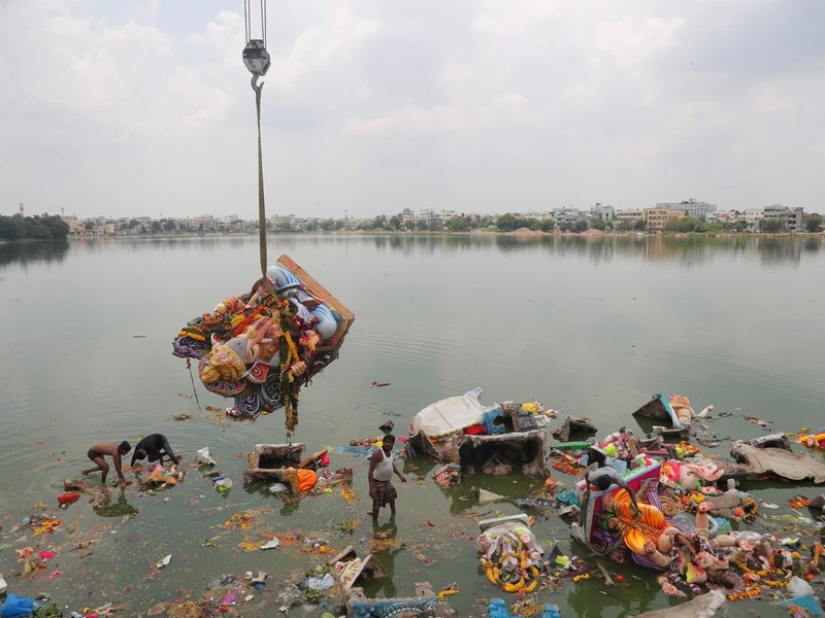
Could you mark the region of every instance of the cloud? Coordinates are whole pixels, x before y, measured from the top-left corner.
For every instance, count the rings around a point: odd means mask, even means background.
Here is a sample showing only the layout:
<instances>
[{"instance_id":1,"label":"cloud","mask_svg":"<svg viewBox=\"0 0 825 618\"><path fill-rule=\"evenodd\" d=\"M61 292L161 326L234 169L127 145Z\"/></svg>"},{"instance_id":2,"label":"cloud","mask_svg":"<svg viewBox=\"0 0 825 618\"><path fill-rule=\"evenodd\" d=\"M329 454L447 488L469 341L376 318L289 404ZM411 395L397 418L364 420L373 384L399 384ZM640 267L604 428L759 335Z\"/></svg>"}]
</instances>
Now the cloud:
<instances>
[{"instance_id":1,"label":"cloud","mask_svg":"<svg viewBox=\"0 0 825 618\"><path fill-rule=\"evenodd\" d=\"M645 60L655 53L666 50L674 45L677 33L685 27L686 20L679 18L673 18L667 21L657 18L649 18L642 20L637 20L631 16L616 22L603 22L596 24L595 35L595 48L609 53L619 65L624 66L635 65Z\"/></svg>"},{"instance_id":2,"label":"cloud","mask_svg":"<svg viewBox=\"0 0 825 618\"><path fill-rule=\"evenodd\" d=\"M431 205L495 213L515 202L525 209L604 202L635 207L694 196L733 209L777 201L816 210L825 189L825 129L818 103L825 98L825 42L818 28L825 16L825 3L818 1L730 3L667 3L656 0L480 0L473 2L355 0L330 3L286 0L269 8L268 48L273 60L263 93L262 122L267 190L274 210L306 215L374 215L399 208ZM8 214L22 200L33 213L65 206L83 215L233 213L254 216L256 155L254 98L241 57L244 40L243 15L217 0L182 3L149 0L128 4L87 0L0 1L0 159L1 213ZM35 31L44 35L32 46Z\"/></svg>"}]
</instances>

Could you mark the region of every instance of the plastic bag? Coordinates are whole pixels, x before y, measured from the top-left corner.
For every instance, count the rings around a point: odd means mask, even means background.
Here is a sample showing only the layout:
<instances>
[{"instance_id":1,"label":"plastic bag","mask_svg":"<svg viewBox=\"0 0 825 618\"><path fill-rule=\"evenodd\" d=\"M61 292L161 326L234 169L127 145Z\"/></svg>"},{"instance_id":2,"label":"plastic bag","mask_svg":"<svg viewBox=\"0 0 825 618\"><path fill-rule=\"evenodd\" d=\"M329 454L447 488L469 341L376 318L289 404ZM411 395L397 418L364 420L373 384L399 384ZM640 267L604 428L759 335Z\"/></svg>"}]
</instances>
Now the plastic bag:
<instances>
[{"instance_id":1,"label":"plastic bag","mask_svg":"<svg viewBox=\"0 0 825 618\"><path fill-rule=\"evenodd\" d=\"M290 585L287 589L277 594L279 598L287 607L289 607L301 604L304 599L304 594L294 585Z\"/></svg>"},{"instance_id":2,"label":"plastic bag","mask_svg":"<svg viewBox=\"0 0 825 618\"><path fill-rule=\"evenodd\" d=\"M216 463L214 459L210 456L210 452L208 447L206 447L201 449L196 452L196 458L198 463L206 465L215 465Z\"/></svg>"},{"instance_id":3,"label":"plastic bag","mask_svg":"<svg viewBox=\"0 0 825 618\"><path fill-rule=\"evenodd\" d=\"M806 596L813 596L814 592L809 583L798 577L794 576L789 583L788 590L792 598Z\"/></svg>"},{"instance_id":4,"label":"plastic bag","mask_svg":"<svg viewBox=\"0 0 825 618\"><path fill-rule=\"evenodd\" d=\"M5 601L0 609L0 618L24 618L30 614L34 613L38 606L34 600L24 597L20 597L10 592Z\"/></svg>"},{"instance_id":5,"label":"plastic bag","mask_svg":"<svg viewBox=\"0 0 825 618\"><path fill-rule=\"evenodd\" d=\"M780 607L787 609L791 607L799 607L806 611L810 617L821 617L825 614L817 602L816 598L812 596L800 596L782 601L777 604Z\"/></svg>"},{"instance_id":6,"label":"plastic bag","mask_svg":"<svg viewBox=\"0 0 825 618\"><path fill-rule=\"evenodd\" d=\"M335 583L331 573L326 573L323 578L311 577L306 579L305 583L308 588L318 591L321 591L329 589L333 587Z\"/></svg>"}]
</instances>

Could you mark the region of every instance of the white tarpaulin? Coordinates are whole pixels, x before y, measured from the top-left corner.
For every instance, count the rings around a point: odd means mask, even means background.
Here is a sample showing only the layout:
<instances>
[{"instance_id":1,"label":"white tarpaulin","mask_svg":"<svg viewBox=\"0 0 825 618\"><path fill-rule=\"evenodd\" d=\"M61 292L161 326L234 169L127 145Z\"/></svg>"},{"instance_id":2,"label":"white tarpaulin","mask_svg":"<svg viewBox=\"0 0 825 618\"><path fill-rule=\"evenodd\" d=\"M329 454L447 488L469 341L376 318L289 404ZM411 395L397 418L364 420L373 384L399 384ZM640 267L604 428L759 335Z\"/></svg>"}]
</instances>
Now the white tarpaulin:
<instances>
[{"instance_id":1,"label":"white tarpaulin","mask_svg":"<svg viewBox=\"0 0 825 618\"><path fill-rule=\"evenodd\" d=\"M485 413L500 410L500 406L496 404L486 406L479 401L483 390L479 386L461 396L452 397L441 400L428 406L415 415L411 423L411 436L422 430L427 437L434 438L452 435L469 426L483 422Z\"/></svg>"}]
</instances>

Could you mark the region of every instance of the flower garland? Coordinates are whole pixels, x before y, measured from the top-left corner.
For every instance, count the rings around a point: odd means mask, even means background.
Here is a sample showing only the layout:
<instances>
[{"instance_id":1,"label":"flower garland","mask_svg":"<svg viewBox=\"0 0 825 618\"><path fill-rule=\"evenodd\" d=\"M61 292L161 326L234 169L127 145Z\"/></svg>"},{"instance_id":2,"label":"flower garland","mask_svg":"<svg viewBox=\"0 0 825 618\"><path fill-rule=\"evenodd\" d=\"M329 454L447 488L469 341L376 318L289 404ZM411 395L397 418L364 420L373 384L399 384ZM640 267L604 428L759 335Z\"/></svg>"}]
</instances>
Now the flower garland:
<instances>
[{"instance_id":1,"label":"flower garland","mask_svg":"<svg viewBox=\"0 0 825 618\"><path fill-rule=\"evenodd\" d=\"M514 573L514 579L511 581L502 576L501 569L494 564L491 560L486 561L485 568L487 579L495 585L501 585L504 592L517 593L531 593L538 587L540 571L535 565L527 566L528 555L528 551L521 551L521 542L519 542L519 552L509 552L501 555L498 562L501 563L508 558L520 558L520 573ZM511 575L506 576L508 579Z\"/></svg>"},{"instance_id":2,"label":"flower garland","mask_svg":"<svg viewBox=\"0 0 825 618\"><path fill-rule=\"evenodd\" d=\"M293 325L292 314L289 302L285 300L280 303L281 309L279 313L281 334L279 347L280 361L280 380L279 389L282 396L285 416L285 425L288 437L292 436L298 423L298 390L300 385L294 381L294 377L289 370L292 363L301 360L291 336L291 330Z\"/></svg>"},{"instance_id":3,"label":"flower garland","mask_svg":"<svg viewBox=\"0 0 825 618\"><path fill-rule=\"evenodd\" d=\"M731 601L737 601L750 598L753 598L761 595L762 589L758 586L754 586L752 587L748 587L744 592L733 594L728 595L727 598Z\"/></svg>"}]
</instances>

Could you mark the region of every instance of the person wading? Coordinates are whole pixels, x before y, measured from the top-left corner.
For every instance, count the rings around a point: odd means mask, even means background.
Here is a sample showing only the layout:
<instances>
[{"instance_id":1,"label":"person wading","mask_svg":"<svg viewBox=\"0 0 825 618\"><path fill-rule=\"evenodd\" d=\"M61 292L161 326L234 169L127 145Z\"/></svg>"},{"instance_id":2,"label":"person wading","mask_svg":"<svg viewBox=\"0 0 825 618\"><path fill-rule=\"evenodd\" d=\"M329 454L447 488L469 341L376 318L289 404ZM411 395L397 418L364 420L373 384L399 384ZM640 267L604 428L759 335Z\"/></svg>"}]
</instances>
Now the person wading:
<instances>
[{"instance_id":1,"label":"person wading","mask_svg":"<svg viewBox=\"0 0 825 618\"><path fill-rule=\"evenodd\" d=\"M392 451L396 438L390 434L384 437L381 449L377 449L370 458L370 465L368 474L369 488L369 494L372 499L372 509L368 514L372 516L373 520L377 520L380 509L389 504L393 518L396 514L395 502L397 497L397 492L391 481L393 473L397 475L402 483L407 483L406 478L400 473L395 465Z\"/></svg>"},{"instance_id":2,"label":"person wading","mask_svg":"<svg viewBox=\"0 0 825 618\"><path fill-rule=\"evenodd\" d=\"M105 461L104 456L111 456L115 470L121 482L127 485L131 484L131 481L127 481L124 477L121 468L122 468L121 457L127 454L131 449L130 445L126 440L119 445L112 443L97 443L88 451L87 456L97 466L82 471L83 474L89 474L98 470L102 472L102 483L105 484L110 466Z\"/></svg>"}]
</instances>

